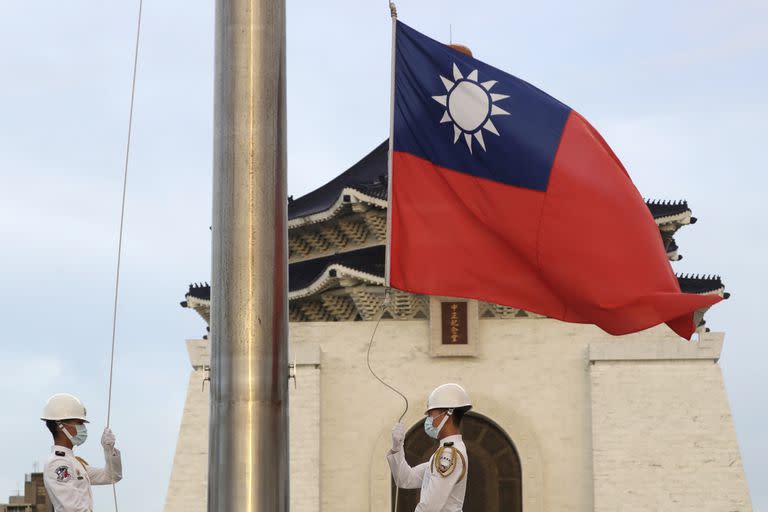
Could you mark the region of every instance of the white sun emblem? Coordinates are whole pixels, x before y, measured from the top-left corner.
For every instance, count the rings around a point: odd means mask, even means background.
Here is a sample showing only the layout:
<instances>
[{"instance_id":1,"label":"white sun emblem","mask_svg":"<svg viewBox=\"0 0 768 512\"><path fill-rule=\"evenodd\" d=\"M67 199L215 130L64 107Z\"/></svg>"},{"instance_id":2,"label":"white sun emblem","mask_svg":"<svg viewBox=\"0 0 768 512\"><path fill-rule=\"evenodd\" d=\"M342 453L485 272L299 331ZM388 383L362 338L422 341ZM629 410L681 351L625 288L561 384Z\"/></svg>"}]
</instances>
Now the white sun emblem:
<instances>
[{"instance_id":1,"label":"white sun emblem","mask_svg":"<svg viewBox=\"0 0 768 512\"><path fill-rule=\"evenodd\" d=\"M498 82L493 80L480 83L478 79L478 70L473 70L465 79L454 62L453 67L454 82L440 75L440 77L447 91L447 95L431 96L434 100L444 106L446 110L440 122L445 123L452 122L454 129L454 145L462 134L471 154L472 142L473 135L484 151L486 149L482 133L482 128L498 136L499 133L491 120L491 116L498 115L511 115L493 103L509 97L508 95L490 93L491 88Z\"/></svg>"}]
</instances>

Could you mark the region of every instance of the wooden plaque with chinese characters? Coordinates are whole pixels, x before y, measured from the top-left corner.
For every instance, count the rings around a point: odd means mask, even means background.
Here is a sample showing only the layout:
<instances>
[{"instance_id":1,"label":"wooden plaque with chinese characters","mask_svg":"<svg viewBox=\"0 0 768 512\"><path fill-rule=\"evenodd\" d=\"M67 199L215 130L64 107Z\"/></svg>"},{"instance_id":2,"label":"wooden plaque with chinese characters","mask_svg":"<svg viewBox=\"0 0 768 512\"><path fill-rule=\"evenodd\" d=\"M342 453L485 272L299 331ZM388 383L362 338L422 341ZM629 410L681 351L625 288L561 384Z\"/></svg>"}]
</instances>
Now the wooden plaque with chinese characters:
<instances>
[{"instance_id":1,"label":"wooden plaque with chinese characters","mask_svg":"<svg viewBox=\"0 0 768 512\"><path fill-rule=\"evenodd\" d=\"M468 327L467 302L462 301L460 302L441 302L441 336L443 345L468 345Z\"/></svg>"},{"instance_id":2,"label":"wooden plaque with chinese characters","mask_svg":"<svg viewBox=\"0 0 768 512\"><path fill-rule=\"evenodd\" d=\"M429 349L431 357L476 357L479 353L479 336L478 332L479 316L479 308L478 301L457 298L431 296L430 301L430 326Z\"/></svg>"}]
</instances>

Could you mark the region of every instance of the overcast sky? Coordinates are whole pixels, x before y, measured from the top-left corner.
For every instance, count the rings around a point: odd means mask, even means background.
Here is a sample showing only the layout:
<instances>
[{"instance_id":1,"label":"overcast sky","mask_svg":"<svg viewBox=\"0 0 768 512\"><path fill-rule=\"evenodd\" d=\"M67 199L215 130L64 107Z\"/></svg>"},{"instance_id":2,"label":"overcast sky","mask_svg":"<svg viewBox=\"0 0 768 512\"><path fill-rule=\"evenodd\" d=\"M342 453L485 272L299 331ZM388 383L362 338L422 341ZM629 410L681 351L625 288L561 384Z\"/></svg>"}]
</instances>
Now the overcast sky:
<instances>
[{"instance_id":1,"label":"overcast sky","mask_svg":"<svg viewBox=\"0 0 768 512\"><path fill-rule=\"evenodd\" d=\"M768 253L765 160L768 77L768 4L763 0L705 1L501 1L400 0L400 20L445 43L452 24L454 40L471 46L477 58L529 81L582 113L595 125L623 161L644 197L688 200L699 223L682 229L677 238L684 260L673 265L677 272L720 273L733 297L708 313L708 326L727 333L721 362L755 510L768 509L768 400L766 396L765 294ZM105 423L114 269L137 1L19 1L0 1L0 317L5 333L0 359L0 437L4 445L0 482L0 501L23 485L23 476L47 458L49 435L37 419L48 395L64 390L80 395L90 410L92 437L80 452L95 462L100 461L99 434ZM194 312L179 307L188 283L210 279L213 25L212 1L145 0L127 210L112 423L124 453L126 479L117 487L122 510L162 511L190 367L183 340L203 335L205 324ZM297 197L334 177L386 138L388 127L390 24L386 1L290 1L288 7L288 137L289 193ZM106 487L95 491L97 510L111 510L111 492Z\"/></svg>"}]
</instances>

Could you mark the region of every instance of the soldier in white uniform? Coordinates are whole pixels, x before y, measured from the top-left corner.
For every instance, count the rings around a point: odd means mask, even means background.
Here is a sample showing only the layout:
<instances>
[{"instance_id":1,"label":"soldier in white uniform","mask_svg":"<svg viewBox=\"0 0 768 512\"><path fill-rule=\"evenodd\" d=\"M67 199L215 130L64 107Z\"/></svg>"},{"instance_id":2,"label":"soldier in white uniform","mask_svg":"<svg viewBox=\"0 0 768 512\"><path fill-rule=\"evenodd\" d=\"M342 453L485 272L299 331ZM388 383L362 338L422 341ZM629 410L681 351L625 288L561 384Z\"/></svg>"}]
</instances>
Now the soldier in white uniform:
<instances>
[{"instance_id":1,"label":"soldier in white uniform","mask_svg":"<svg viewBox=\"0 0 768 512\"><path fill-rule=\"evenodd\" d=\"M468 464L467 452L460 433L460 424L462 416L472 407L469 397L465 390L457 384L448 383L437 387L429 396L424 427L427 434L431 437L439 440L439 445L429 461L413 467L409 466L405 459L403 445L405 434L405 426L400 422L392 428L392 448L388 453L387 458L395 484L401 489L421 488L420 500L414 512L461 512L466 491Z\"/></svg>"},{"instance_id":2,"label":"soldier in white uniform","mask_svg":"<svg viewBox=\"0 0 768 512\"><path fill-rule=\"evenodd\" d=\"M49 399L45 406L42 419L53 435L54 443L51 454L44 468L44 484L52 505L55 512L93 512L93 502L90 485L104 485L118 482L122 477L122 468L120 451L115 448L115 437L109 428L105 429L101 439L106 464L104 468L91 467L84 459L74 456L73 447L83 444L87 438L86 417L86 410L80 399L68 394L56 394Z\"/></svg>"}]
</instances>

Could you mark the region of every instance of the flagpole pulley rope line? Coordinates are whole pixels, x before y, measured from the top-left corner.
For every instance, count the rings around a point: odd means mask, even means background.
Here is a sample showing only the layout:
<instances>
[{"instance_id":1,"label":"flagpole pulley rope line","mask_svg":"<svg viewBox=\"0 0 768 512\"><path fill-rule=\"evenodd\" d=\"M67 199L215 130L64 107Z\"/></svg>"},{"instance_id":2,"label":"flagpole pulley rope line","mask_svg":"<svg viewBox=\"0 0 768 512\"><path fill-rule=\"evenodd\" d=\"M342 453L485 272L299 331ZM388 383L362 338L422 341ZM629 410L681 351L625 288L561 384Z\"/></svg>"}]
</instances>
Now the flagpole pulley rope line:
<instances>
[{"instance_id":1,"label":"flagpole pulley rope line","mask_svg":"<svg viewBox=\"0 0 768 512\"><path fill-rule=\"evenodd\" d=\"M409 403L407 397L394 387L386 382L374 372L370 362L370 356L376 333L382 318L384 312L386 308L390 303L391 299L391 289L387 286L385 289L385 295L381 305L377 320L372 333L366 356L366 360L367 366L371 374L383 385L401 397L404 401L405 407L397 422L401 422L409 408ZM399 499L399 487L395 486L395 493L394 510L397 512Z\"/></svg>"},{"instance_id":2,"label":"flagpole pulley rope line","mask_svg":"<svg viewBox=\"0 0 768 512\"><path fill-rule=\"evenodd\" d=\"M382 318L385 309L389 304L391 299L390 288L385 288L385 295L378 313L378 318L373 329L366 356L366 364L371 374L383 385L401 397L405 403L405 407L397 422L401 422L408 410L409 406L408 400L406 396L394 387L386 382L379 376L376 374L371 365L370 358L371 352L374 342L376 333Z\"/></svg>"},{"instance_id":3,"label":"flagpole pulley rope line","mask_svg":"<svg viewBox=\"0 0 768 512\"><path fill-rule=\"evenodd\" d=\"M116 332L121 263L127 184L129 164L136 83L137 67L143 4L143 0L139 0L136 28L130 102L123 176L121 207L119 228L116 269L115 278L111 343L108 392L106 427L110 427L111 415L113 380L116 339ZM118 504L115 483L112 484L115 511L118 512ZM108 458L110 469L112 475L111 458Z\"/></svg>"}]
</instances>

